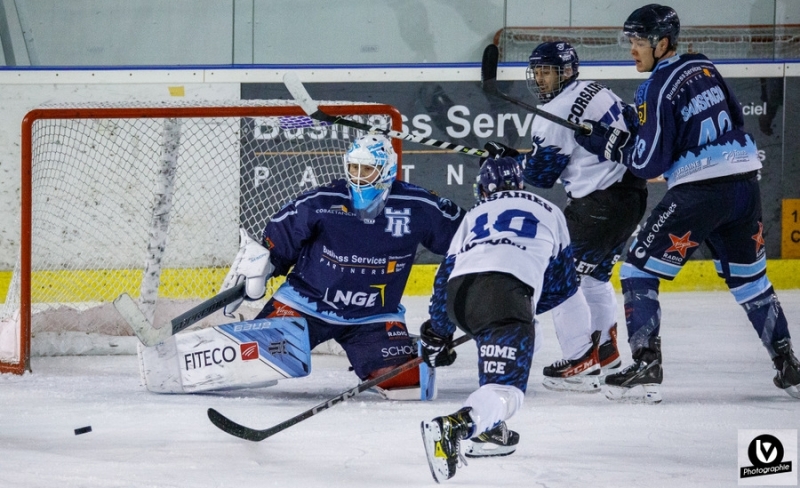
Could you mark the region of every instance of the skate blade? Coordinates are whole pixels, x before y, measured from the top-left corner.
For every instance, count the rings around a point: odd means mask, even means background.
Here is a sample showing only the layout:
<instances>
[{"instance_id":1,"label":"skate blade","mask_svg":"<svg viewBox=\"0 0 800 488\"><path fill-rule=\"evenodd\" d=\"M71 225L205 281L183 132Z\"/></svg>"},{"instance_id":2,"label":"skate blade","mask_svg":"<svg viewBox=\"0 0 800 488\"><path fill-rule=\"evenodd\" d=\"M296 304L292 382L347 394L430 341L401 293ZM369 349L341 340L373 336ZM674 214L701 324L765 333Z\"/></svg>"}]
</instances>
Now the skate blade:
<instances>
[{"instance_id":1,"label":"skate blade","mask_svg":"<svg viewBox=\"0 0 800 488\"><path fill-rule=\"evenodd\" d=\"M469 458L494 457L507 456L515 452L517 446L503 446L488 442L484 443L477 443L470 441L467 444L464 455Z\"/></svg>"},{"instance_id":2,"label":"skate blade","mask_svg":"<svg viewBox=\"0 0 800 488\"><path fill-rule=\"evenodd\" d=\"M800 399L800 385L794 385L796 386L791 386L784 389L785 392L790 396L794 398Z\"/></svg>"},{"instance_id":3,"label":"skate blade","mask_svg":"<svg viewBox=\"0 0 800 488\"><path fill-rule=\"evenodd\" d=\"M630 388L606 385L605 395L607 399L618 402L640 404L657 404L661 402L662 398L660 392L660 384L645 384L634 386Z\"/></svg>"},{"instance_id":4,"label":"skate blade","mask_svg":"<svg viewBox=\"0 0 800 488\"><path fill-rule=\"evenodd\" d=\"M427 422L423 421L421 424L421 431L427 459L431 473L435 481L439 483L452 477L455 473L451 473L449 469L446 456L441 449L440 442L442 437L439 425L435 422Z\"/></svg>"},{"instance_id":5,"label":"skate blade","mask_svg":"<svg viewBox=\"0 0 800 488\"><path fill-rule=\"evenodd\" d=\"M547 389L554 391L584 393L597 393L601 391L600 384L600 375L580 375L566 378L562 378L544 377L542 384Z\"/></svg>"}]
</instances>

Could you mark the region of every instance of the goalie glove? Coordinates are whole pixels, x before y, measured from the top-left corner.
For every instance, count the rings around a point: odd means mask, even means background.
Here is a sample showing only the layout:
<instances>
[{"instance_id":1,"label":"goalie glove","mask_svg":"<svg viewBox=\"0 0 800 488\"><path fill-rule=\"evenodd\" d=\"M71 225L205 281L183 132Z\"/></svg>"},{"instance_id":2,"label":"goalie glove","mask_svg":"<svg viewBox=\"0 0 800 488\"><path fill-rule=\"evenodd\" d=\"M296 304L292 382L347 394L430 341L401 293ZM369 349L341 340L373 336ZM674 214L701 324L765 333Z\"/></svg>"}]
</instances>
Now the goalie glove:
<instances>
[{"instance_id":1,"label":"goalie glove","mask_svg":"<svg viewBox=\"0 0 800 488\"><path fill-rule=\"evenodd\" d=\"M253 300L261 299L266 294L266 281L273 273L274 267L270 261L270 252L260 244L251 238L244 229L240 229L240 248L228 273L221 287L221 291L231 288L245 280L245 296L238 300L228 305L222 310L227 317L234 317L234 313L239 307L244 299Z\"/></svg>"},{"instance_id":2,"label":"goalie glove","mask_svg":"<svg viewBox=\"0 0 800 488\"><path fill-rule=\"evenodd\" d=\"M430 319L427 319L421 326L419 341L422 347L422 357L424 362L431 367L440 367L452 365L458 355L452 347L453 334L443 336L435 332Z\"/></svg>"},{"instance_id":3,"label":"goalie glove","mask_svg":"<svg viewBox=\"0 0 800 488\"><path fill-rule=\"evenodd\" d=\"M588 151L609 160L619 163L624 163L625 153L627 146L631 139L631 134L623 130L613 127L601 122L588 120L583 122L586 125L591 126L591 130L587 135L579 130L575 132L575 138L576 142Z\"/></svg>"}]
</instances>

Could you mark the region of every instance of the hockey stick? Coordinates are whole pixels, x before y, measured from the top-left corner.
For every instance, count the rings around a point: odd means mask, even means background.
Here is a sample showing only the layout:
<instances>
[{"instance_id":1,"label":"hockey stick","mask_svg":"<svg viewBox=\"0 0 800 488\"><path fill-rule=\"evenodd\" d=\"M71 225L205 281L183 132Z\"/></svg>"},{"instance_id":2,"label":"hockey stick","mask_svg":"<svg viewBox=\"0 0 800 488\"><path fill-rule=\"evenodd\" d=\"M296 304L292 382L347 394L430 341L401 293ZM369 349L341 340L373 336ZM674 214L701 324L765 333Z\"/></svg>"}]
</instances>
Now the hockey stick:
<instances>
[{"instance_id":1,"label":"hockey stick","mask_svg":"<svg viewBox=\"0 0 800 488\"><path fill-rule=\"evenodd\" d=\"M571 122L534 106L512 97L498 90L496 83L499 55L498 46L491 44L486 46L483 55L481 66L481 84L483 91L488 94L496 96L546 119L555 123L576 131L581 131L587 135L592 131L589 127Z\"/></svg>"},{"instance_id":2,"label":"hockey stick","mask_svg":"<svg viewBox=\"0 0 800 488\"><path fill-rule=\"evenodd\" d=\"M284 74L283 82L292 96L301 108L313 119L323 122L345 126L365 131L371 134L381 134L393 138L401 139L449 150L456 153L484 157L491 157L491 154L487 151L405 133L357 122L340 116L333 116L322 111L319 107L318 103L313 100L296 74L290 71Z\"/></svg>"},{"instance_id":3,"label":"hockey stick","mask_svg":"<svg viewBox=\"0 0 800 488\"><path fill-rule=\"evenodd\" d=\"M208 416L211 422L220 429L229 434L247 440L256 442L261 441L278 433L296 424L354 396L402 373L416 367L424 360L420 357L416 357L377 377L362 383L318 405L272 427L262 430L246 427L231 420L212 408L208 408ZM465 335L451 341L451 347L455 347L468 341L472 338Z\"/></svg>"},{"instance_id":4,"label":"hockey stick","mask_svg":"<svg viewBox=\"0 0 800 488\"><path fill-rule=\"evenodd\" d=\"M149 322L136 303L127 293L121 294L113 303L115 308L130 326L138 338L145 346L150 347L162 342L200 320L244 296L245 281L233 287L224 291L171 320L170 326L156 328Z\"/></svg>"}]
</instances>

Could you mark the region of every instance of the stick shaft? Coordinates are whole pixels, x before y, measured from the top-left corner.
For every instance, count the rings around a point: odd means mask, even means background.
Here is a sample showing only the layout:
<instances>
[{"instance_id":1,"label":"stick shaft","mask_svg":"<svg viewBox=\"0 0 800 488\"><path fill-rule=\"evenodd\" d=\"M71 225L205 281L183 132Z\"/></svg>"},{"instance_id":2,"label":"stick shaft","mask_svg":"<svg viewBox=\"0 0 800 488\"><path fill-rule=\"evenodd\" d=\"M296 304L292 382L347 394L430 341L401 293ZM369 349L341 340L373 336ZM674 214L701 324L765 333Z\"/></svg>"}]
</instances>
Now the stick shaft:
<instances>
[{"instance_id":1,"label":"stick shaft","mask_svg":"<svg viewBox=\"0 0 800 488\"><path fill-rule=\"evenodd\" d=\"M319 107L318 103L312 99L310 95L295 73L289 71L284 75L283 82L295 100L311 118L327 123L345 126L361 130L373 134L381 134L388 137L411 141L416 143L448 150L456 153L480 157L491 157L488 151L411 134L373 126L323 112Z\"/></svg>"},{"instance_id":2,"label":"stick shaft","mask_svg":"<svg viewBox=\"0 0 800 488\"><path fill-rule=\"evenodd\" d=\"M225 432L240 438L256 442L263 440L354 396L419 365L422 361L422 357L416 357L377 377L364 382L301 413L274 426L263 430L249 428L231 420L212 408L209 408L207 413L210 420L213 424ZM453 341L450 347L455 347L470 340L470 336L464 335Z\"/></svg>"}]
</instances>

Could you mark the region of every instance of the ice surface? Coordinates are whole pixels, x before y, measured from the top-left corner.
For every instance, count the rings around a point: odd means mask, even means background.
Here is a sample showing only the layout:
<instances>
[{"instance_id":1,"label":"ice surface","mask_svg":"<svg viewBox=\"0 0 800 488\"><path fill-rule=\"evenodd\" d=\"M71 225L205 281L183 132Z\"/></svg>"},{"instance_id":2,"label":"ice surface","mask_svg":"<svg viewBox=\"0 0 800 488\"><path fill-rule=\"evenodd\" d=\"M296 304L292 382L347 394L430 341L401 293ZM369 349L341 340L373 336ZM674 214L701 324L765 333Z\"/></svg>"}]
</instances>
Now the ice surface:
<instances>
[{"instance_id":1,"label":"ice surface","mask_svg":"<svg viewBox=\"0 0 800 488\"><path fill-rule=\"evenodd\" d=\"M453 366L439 369L439 399L434 402L389 402L367 392L310 418L260 443L247 442L218 431L206 418L206 408L213 407L234 420L259 429L273 426L357 384L343 356L314 355L312 374L306 378L282 381L272 388L223 393L171 396L148 393L140 384L136 356L54 357L33 358L34 373L23 376L0 375L0 487L94 488L133 487L404 487L433 486L419 432L420 420L455 411L477 384L475 347L470 343L459 347L459 358ZM602 394L553 393L541 387L541 367L561 357L548 313L543 318L543 346L536 356L524 407L508 424L522 435L519 450L509 457L471 460L446 485L485 487L582 487L735 486L737 482L737 429L797 429L800 424L800 403L772 385L772 364L741 309L728 293L663 293L662 297L662 331L665 375L660 406L611 404ZM800 338L800 290L779 292L794 335ZM410 329L418 328L426 315L427 297L406 297ZM624 365L630 363L621 306L619 320ZM76 436L73 429L90 425L93 432Z\"/></svg>"}]
</instances>

